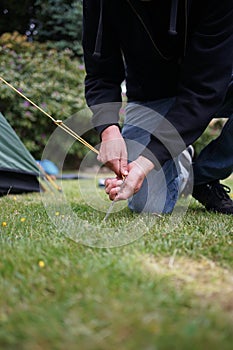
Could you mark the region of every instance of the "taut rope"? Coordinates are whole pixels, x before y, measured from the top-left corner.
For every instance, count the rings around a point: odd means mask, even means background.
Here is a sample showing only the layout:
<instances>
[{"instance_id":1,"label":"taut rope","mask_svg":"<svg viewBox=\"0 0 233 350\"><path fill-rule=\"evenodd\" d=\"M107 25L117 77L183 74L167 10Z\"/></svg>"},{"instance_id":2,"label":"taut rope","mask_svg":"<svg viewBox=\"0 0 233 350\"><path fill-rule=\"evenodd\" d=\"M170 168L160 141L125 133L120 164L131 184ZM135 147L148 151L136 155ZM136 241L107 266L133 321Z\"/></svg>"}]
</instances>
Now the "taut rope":
<instances>
[{"instance_id":1,"label":"taut rope","mask_svg":"<svg viewBox=\"0 0 233 350\"><path fill-rule=\"evenodd\" d=\"M85 140L81 137L74 131L64 124L62 120L57 120L55 119L49 114L36 104L18 90L12 85L0 76L0 80L9 87L26 100L40 111L49 118L59 127L62 129L74 138L80 142L91 150L97 154L99 154L98 150L97 150Z\"/></svg>"}]
</instances>

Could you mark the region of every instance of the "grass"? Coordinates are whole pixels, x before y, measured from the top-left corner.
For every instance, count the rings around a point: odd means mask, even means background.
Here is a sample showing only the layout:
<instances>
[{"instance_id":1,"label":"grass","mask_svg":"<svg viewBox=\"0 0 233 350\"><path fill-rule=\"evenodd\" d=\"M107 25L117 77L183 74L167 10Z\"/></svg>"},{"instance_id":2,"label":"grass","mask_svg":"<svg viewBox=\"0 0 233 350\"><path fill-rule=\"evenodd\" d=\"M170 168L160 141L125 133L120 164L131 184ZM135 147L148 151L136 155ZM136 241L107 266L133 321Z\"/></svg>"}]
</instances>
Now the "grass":
<instances>
[{"instance_id":1,"label":"grass","mask_svg":"<svg viewBox=\"0 0 233 350\"><path fill-rule=\"evenodd\" d=\"M62 349L75 350L144 349L148 350L161 349L231 349L233 341L233 273L232 237L233 231L233 217L206 212L196 201L192 200L187 211L180 221L180 216L157 218L140 217L129 212L127 208L110 216L106 224L102 221L109 203L102 190L95 187L92 180L80 180L80 184L71 181L63 183L65 196L49 194L37 194L1 197L0 220L1 256L0 267L0 349L41 350ZM228 179L227 183L233 188L233 181Z\"/></svg>"}]
</instances>

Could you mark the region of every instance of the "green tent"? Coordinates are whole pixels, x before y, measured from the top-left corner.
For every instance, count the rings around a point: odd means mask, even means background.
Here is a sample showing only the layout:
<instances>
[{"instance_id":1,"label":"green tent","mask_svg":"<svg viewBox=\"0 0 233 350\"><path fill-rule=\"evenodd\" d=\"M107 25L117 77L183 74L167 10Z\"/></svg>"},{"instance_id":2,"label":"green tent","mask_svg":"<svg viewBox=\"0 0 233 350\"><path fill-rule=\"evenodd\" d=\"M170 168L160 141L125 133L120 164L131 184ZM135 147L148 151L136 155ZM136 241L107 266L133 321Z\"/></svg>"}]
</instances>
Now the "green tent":
<instances>
[{"instance_id":1,"label":"green tent","mask_svg":"<svg viewBox=\"0 0 233 350\"><path fill-rule=\"evenodd\" d=\"M38 192L40 191L38 179L39 174L39 170L36 162L12 128L0 112L0 196L5 195L9 193L12 194L32 192Z\"/></svg>"}]
</instances>

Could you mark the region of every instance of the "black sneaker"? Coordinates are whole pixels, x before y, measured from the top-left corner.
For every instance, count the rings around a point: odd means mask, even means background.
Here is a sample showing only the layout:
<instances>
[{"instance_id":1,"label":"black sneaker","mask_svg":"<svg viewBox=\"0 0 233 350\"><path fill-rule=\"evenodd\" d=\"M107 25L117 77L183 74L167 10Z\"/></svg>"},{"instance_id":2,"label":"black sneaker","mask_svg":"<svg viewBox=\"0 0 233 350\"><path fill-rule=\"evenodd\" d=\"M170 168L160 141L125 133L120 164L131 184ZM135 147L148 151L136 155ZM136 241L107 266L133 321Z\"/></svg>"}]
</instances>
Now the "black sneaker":
<instances>
[{"instance_id":1,"label":"black sneaker","mask_svg":"<svg viewBox=\"0 0 233 350\"><path fill-rule=\"evenodd\" d=\"M212 211L221 213L226 214L233 214L233 202L229 196L228 194L231 191L229 187L221 184L220 185L219 181L214 181L209 183L195 186L194 187L192 196L201 203L201 204L205 206L208 211Z\"/></svg>"}]
</instances>

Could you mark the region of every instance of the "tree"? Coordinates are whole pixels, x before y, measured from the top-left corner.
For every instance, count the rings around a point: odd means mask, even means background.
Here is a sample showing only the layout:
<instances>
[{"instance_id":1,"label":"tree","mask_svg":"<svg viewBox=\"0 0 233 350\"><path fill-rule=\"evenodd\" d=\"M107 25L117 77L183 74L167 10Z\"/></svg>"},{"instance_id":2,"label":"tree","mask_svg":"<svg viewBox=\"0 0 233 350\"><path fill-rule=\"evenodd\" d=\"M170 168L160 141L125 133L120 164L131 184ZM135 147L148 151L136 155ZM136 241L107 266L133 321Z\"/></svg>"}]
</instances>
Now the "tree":
<instances>
[{"instance_id":1,"label":"tree","mask_svg":"<svg viewBox=\"0 0 233 350\"><path fill-rule=\"evenodd\" d=\"M41 42L51 41L57 49L69 49L76 55L81 55L82 53L81 45L82 31L82 0L36 0L34 9L35 11L35 21L37 32L35 39Z\"/></svg>"},{"instance_id":2,"label":"tree","mask_svg":"<svg viewBox=\"0 0 233 350\"><path fill-rule=\"evenodd\" d=\"M35 0L25 0L21 1L15 0L1 0L0 7L0 35L6 32L12 32L17 31L22 34L25 34L29 27L30 19L33 14L33 7Z\"/></svg>"},{"instance_id":3,"label":"tree","mask_svg":"<svg viewBox=\"0 0 233 350\"><path fill-rule=\"evenodd\" d=\"M29 41L50 42L50 47L54 47L59 50L68 49L75 55L81 56L82 54L81 42L82 34L82 0L10 0L1 0L0 9L0 35L6 32L12 33L16 31L22 34L26 34Z\"/></svg>"}]
</instances>

